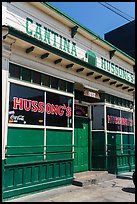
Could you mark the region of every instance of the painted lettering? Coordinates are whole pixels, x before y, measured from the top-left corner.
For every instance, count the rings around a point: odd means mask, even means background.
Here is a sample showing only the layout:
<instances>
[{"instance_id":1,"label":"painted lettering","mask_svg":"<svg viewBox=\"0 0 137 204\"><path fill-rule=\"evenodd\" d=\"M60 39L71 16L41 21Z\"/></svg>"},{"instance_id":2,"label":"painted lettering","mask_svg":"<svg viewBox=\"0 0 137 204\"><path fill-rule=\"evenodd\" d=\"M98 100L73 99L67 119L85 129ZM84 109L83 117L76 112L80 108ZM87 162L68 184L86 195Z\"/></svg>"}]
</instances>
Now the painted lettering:
<instances>
[{"instance_id":1,"label":"painted lettering","mask_svg":"<svg viewBox=\"0 0 137 204\"><path fill-rule=\"evenodd\" d=\"M42 33L41 28L41 24L36 23L36 33L35 31L34 37L40 40L42 40Z\"/></svg>"},{"instance_id":2,"label":"painted lettering","mask_svg":"<svg viewBox=\"0 0 137 204\"><path fill-rule=\"evenodd\" d=\"M107 115L107 123L110 124L115 124L128 126L132 126L133 124L133 120L129 118L118 117L116 116Z\"/></svg>"},{"instance_id":3,"label":"painted lettering","mask_svg":"<svg viewBox=\"0 0 137 204\"><path fill-rule=\"evenodd\" d=\"M19 110L23 110L23 99L21 98L17 99L19 98L15 97L13 99L13 109L17 110L18 108L17 107L19 106Z\"/></svg>"},{"instance_id":4,"label":"painted lettering","mask_svg":"<svg viewBox=\"0 0 137 204\"><path fill-rule=\"evenodd\" d=\"M27 34L32 36L38 39L39 40L44 42L52 46L57 48L58 49L62 50L74 56L77 56L76 44L68 39L67 39L59 34L40 24L36 22L33 22L33 20L29 18L26 18L26 32ZM34 29L34 33L33 31Z\"/></svg>"},{"instance_id":5,"label":"painted lettering","mask_svg":"<svg viewBox=\"0 0 137 204\"><path fill-rule=\"evenodd\" d=\"M119 77L130 82L134 84L135 82L133 73L128 72L130 71L125 70L119 66L105 59L106 58L101 57L101 64L100 68L106 70L110 73Z\"/></svg>"},{"instance_id":6,"label":"painted lettering","mask_svg":"<svg viewBox=\"0 0 137 204\"><path fill-rule=\"evenodd\" d=\"M33 24L33 20L29 18L26 18L26 33L30 35L32 35L32 30L29 29L31 28L29 28L31 23L32 24Z\"/></svg>"}]
</instances>

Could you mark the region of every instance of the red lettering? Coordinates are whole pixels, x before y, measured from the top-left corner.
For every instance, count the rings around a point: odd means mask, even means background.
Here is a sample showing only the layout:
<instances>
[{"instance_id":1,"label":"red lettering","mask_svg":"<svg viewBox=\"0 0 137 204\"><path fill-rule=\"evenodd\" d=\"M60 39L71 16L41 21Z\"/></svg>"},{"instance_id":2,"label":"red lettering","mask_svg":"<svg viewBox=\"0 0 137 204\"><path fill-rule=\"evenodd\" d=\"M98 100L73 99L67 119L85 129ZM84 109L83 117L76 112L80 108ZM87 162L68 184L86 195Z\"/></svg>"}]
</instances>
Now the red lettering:
<instances>
[{"instance_id":1,"label":"red lettering","mask_svg":"<svg viewBox=\"0 0 137 204\"><path fill-rule=\"evenodd\" d=\"M55 107L52 103L51 106L51 114L55 115L53 114L57 115L58 111L58 105L55 105Z\"/></svg>"},{"instance_id":2,"label":"red lettering","mask_svg":"<svg viewBox=\"0 0 137 204\"><path fill-rule=\"evenodd\" d=\"M46 105L46 112L47 114L51 114L51 105L52 104L48 103Z\"/></svg>"},{"instance_id":3,"label":"red lettering","mask_svg":"<svg viewBox=\"0 0 137 204\"><path fill-rule=\"evenodd\" d=\"M111 116L107 115L108 121L109 124L110 122L110 117Z\"/></svg>"},{"instance_id":4,"label":"red lettering","mask_svg":"<svg viewBox=\"0 0 137 204\"><path fill-rule=\"evenodd\" d=\"M44 111L44 102L40 102L39 101L38 106L40 109L39 108L38 112L43 113Z\"/></svg>"},{"instance_id":5,"label":"red lettering","mask_svg":"<svg viewBox=\"0 0 137 204\"><path fill-rule=\"evenodd\" d=\"M69 117L71 116L71 107L67 107L66 110L66 116Z\"/></svg>"},{"instance_id":6,"label":"red lettering","mask_svg":"<svg viewBox=\"0 0 137 204\"><path fill-rule=\"evenodd\" d=\"M31 111L33 112L37 112L38 110L38 106L37 108L38 101L32 101L32 107Z\"/></svg>"},{"instance_id":7,"label":"red lettering","mask_svg":"<svg viewBox=\"0 0 137 204\"><path fill-rule=\"evenodd\" d=\"M23 110L23 99L22 98L18 99L17 97L13 97L13 109L17 109L17 106L19 106L19 110Z\"/></svg>"},{"instance_id":8,"label":"red lettering","mask_svg":"<svg viewBox=\"0 0 137 204\"><path fill-rule=\"evenodd\" d=\"M59 105L61 106L58 106L58 112L59 116L63 116L64 112L62 109L63 109L63 106Z\"/></svg>"},{"instance_id":9,"label":"red lettering","mask_svg":"<svg viewBox=\"0 0 137 204\"><path fill-rule=\"evenodd\" d=\"M24 108L26 111L30 111L31 107L31 101L32 100L24 99ZM28 105L28 106L27 107L27 105Z\"/></svg>"}]
</instances>

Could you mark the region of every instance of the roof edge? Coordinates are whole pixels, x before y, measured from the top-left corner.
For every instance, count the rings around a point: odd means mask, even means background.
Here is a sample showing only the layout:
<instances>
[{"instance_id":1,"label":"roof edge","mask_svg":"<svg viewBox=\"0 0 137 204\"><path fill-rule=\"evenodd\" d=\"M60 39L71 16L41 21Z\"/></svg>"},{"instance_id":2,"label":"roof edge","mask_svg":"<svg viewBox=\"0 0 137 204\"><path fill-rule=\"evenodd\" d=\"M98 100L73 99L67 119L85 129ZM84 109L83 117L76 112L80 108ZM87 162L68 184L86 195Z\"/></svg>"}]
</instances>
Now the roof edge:
<instances>
[{"instance_id":1,"label":"roof edge","mask_svg":"<svg viewBox=\"0 0 137 204\"><path fill-rule=\"evenodd\" d=\"M71 17L60 10L52 5L48 2L40 2L41 4L47 7L63 17L70 21L76 25L80 27L79 28L83 29L84 31L100 40L101 41L114 49L122 54L126 57L135 62L135 59L130 56L115 46L102 38L98 35L96 34L92 31L87 28L72 18Z\"/></svg>"}]
</instances>

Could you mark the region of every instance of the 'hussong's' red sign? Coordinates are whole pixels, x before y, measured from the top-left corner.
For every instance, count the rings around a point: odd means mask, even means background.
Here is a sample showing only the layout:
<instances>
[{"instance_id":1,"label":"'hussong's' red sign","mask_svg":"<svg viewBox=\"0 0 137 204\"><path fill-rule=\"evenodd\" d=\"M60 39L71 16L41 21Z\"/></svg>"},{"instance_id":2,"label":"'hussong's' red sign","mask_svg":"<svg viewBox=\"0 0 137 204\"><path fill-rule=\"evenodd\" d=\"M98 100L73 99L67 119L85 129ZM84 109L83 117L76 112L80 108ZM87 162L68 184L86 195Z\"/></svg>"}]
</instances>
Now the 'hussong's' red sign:
<instances>
[{"instance_id":1,"label":"'hussong's' red sign","mask_svg":"<svg viewBox=\"0 0 137 204\"><path fill-rule=\"evenodd\" d=\"M33 101L31 100L21 98L13 97L13 109L16 110L18 109L21 110L36 112L43 113L45 109L46 111L46 113L49 114L63 116L64 114L68 117L72 116L71 115L71 107L66 107L66 105L65 104L61 105L56 105L48 103L47 103L44 108L44 102Z\"/></svg>"},{"instance_id":2,"label":"'hussong's' red sign","mask_svg":"<svg viewBox=\"0 0 137 204\"><path fill-rule=\"evenodd\" d=\"M114 116L109 115L107 116L108 120L108 123L113 124L118 124L122 125L131 126L133 125L133 120L129 118L125 118Z\"/></svg>"}]
</instances>

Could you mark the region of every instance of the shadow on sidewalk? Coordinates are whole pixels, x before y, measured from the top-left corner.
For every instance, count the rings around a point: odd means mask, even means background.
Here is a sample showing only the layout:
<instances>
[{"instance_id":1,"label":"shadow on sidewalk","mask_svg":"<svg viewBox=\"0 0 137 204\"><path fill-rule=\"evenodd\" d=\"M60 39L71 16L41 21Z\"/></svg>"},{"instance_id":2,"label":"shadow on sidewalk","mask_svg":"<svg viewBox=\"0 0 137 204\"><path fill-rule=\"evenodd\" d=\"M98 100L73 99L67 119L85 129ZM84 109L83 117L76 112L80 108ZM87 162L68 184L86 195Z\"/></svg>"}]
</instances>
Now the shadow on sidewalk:
<instances>
[{"instance_id":1,"label":"shadow on sidewalk","mask_svg":"<svg viewBox=\"0 0 137 204\"><path fill-rule=\"evenodd\" d=\"M122 188L122 191L130 193L134 193L135 195L135 188L128 187L126 188Z\"/></svg>"},{"instance_id":2,"label":"shadow on sidewalk","mask_svg":"<svg viewBox=\"0 0 137 204\"><path fill-rule=\"evenodd\" d=\"M124 179L131 180L132 180L132 177L130 176L131 177L122 175L117 175L116 178Z\"/></svg>"}]
</instances>

